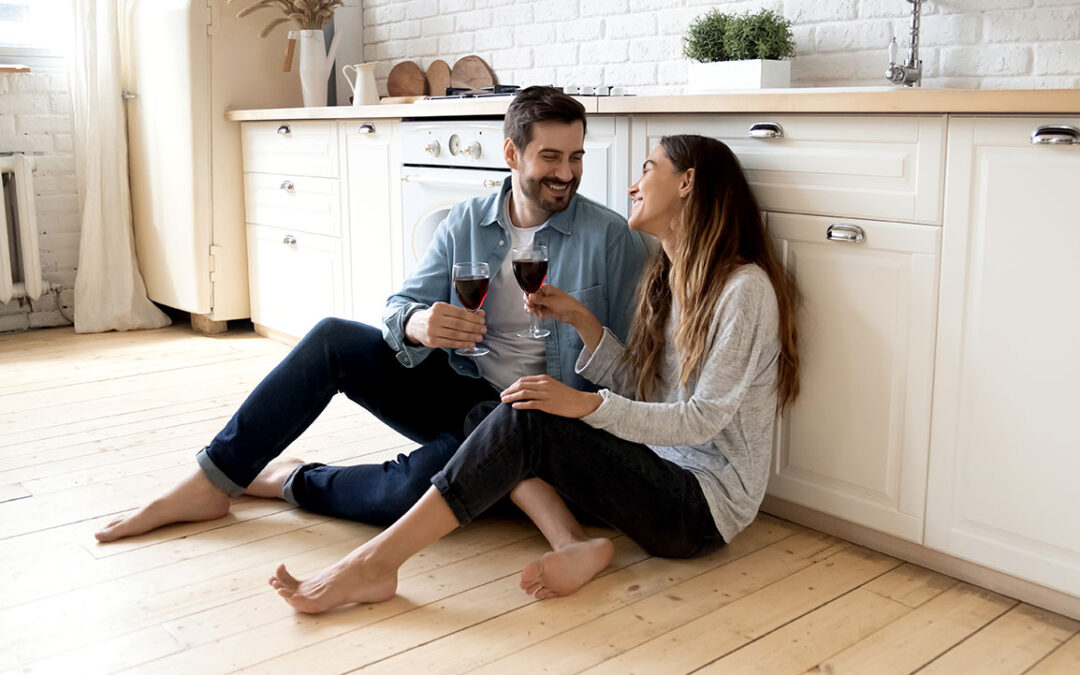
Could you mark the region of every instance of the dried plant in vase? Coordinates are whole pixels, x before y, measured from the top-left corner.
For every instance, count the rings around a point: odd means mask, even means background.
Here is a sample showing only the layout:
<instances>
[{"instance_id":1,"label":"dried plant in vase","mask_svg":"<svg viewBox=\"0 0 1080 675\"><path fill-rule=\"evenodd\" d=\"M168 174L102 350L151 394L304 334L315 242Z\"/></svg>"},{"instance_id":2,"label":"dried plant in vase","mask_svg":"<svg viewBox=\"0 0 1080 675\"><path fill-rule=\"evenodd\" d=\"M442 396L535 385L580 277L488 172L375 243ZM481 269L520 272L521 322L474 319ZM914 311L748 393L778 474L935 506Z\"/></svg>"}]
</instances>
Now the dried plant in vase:
<instances>
[{"instance_id":1,"label":"dried plant in vase","mask_svg":"<svg viewBox=\"0 0 1080 675\"><path fill-rule=\"evenodd\" d=\"M237 14L238 19L265 8L277 8L286 16L275 19L265 26L259 35L266 38L278 25L292 21L296 23L301 30L318 30L323 28L326 22L332 18L335 7L344 6L343 0L258 0ZM230 5L233 0L226 0Z\"/></svg>"}]
</instances>

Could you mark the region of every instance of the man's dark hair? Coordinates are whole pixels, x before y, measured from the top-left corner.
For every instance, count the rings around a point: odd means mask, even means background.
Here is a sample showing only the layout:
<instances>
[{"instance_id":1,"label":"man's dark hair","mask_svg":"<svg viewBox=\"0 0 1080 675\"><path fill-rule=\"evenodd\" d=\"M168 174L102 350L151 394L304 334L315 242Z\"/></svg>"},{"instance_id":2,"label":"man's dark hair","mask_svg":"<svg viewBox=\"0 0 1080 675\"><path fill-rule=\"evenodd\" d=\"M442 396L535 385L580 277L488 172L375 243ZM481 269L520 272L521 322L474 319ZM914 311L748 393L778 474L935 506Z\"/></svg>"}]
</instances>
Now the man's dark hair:
<instances>
[{"instance_id":1,"label":"man's dark hair","mask_svg":"<svg viewBox=\"0 0 1080 675\"><path fill-rule=\"evenodd\" d=\"M584 106L572 97L555 88L539 86L531 86L516 93L506 113L504 124L504 135L512 141L519 152L523 152L533 137L533 124L537 122L556 121L568 124L578 121L582 121L583 133L586 125L586 115Z\"/></svg>"}]
</instances>

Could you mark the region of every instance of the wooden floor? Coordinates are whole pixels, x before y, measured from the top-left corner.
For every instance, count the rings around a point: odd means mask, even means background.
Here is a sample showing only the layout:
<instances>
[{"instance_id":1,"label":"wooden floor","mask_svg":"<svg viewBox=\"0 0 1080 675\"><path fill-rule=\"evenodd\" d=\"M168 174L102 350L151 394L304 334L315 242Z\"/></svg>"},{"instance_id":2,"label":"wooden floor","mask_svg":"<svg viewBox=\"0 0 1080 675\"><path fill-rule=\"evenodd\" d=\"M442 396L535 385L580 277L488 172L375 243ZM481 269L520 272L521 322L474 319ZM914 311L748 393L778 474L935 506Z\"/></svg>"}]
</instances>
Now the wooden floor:
<instances>
[{"instance_id":1,"label":"wooden floor","mask_svg":"<svg viewBox=\"0 0 1080 675\"><path fill-rule=\"evenodd\" d=\"M250 389L287 352L284 346L243 331L210 338L176 327L149 332L76 336L69 328L0 335L0 672L286 673L549 672L974 673L1080 673L1080 623L764 514L718 554L689 561L651 558L624 537L616 536L616 558L605 574L571 597L537 603L517 588L517 573L544 550L544 542L525 521L485 520L453 534L410 561L402 570L399 597L382 605L358 606L315 617L296 614L265 584L270 571L282 560L301 575L323 567L375 534L376 528L304 513L276 500L240 499L226 520L170 527L132 541L98 546L91 533L111 516L137 506L193 469L193 455L220 428ZM341 396L295 445L292 453L310 460L350 463L385 459L412 446Z\"/></svg>"}]
</instances>

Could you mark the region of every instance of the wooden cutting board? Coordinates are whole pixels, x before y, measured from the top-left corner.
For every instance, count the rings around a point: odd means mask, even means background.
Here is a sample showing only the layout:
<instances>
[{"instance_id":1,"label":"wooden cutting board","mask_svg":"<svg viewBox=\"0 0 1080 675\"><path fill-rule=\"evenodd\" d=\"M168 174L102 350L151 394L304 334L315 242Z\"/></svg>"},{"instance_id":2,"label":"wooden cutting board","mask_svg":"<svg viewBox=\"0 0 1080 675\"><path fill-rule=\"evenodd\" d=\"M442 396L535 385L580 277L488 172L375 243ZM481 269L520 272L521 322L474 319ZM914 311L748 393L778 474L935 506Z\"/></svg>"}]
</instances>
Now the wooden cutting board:
<instances>
[{"instance_id":1,"label":"wooden cutting board","mask_svg":"<svg viewBox=\"0 0 1080 675\"><path fill-rule=\"evenodd\" d=\"M452 87L462 87L472 89L479 89L495 85L495 77L493 71L483 59L474 55L470 55L461 58L454 65L450 74L450 82Z\"/></svg>"},{"instance_id":2,"label":"wooden cutting board","mask_svg":"<svg viewBox=\"0 0 1080 675\"><path fill-rule=\"evenodd\" d=\"M405 96L422 96L426 94L426 81L423 70L413 61L404 61L395 65L388 74L387 87L388 95L392 97Z\"/></svg>"},{"instance_id":3,"label":"wooden cutting board","mask_svg":"<svg viewBox=\"0 0 1080 675\"><path fill-rule=\"evenodd\" d=\"M445 89L451 85L451 70L446 61L439 59L432 62L429 66L426 73L426 77L428 85L428 91L431 96L444 96L446 93Z\"/></svg>"}]
</instances>

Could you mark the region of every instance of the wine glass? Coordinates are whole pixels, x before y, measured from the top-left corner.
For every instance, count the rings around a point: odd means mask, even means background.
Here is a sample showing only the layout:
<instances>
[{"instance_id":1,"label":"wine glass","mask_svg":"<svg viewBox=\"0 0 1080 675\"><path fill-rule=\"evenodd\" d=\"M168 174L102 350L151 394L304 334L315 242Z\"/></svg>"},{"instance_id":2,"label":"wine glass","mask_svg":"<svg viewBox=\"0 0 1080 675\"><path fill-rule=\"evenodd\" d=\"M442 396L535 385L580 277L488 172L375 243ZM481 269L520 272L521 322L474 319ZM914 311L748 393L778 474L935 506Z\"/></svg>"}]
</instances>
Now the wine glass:
<instances>
[{"instance_id":1,"label":"wine glass","mask_svg":"<svg viewBox=\"0 0 1080 675\"><path fill-rule=\"evenodd\" d=\"M548 250L546 245L530 245L512 249L512 266L515 277L520 287L527 293L534 293L540 289L546 277L548 268ZM551 331L539 327L537 316L530 312L530 327L515 334L519 337L543 338L549 335Z\"/></svg>"},{"instance_id":2,"label":"wine glass","mask_svg":"<svg viewBox=\"0 0 1080 675\"><path fill-rule=\"evenodd\" d=\"M489 264L481 262L454 263L452 271L452 276L455 292L463 307L468 310L474 312L480 309L486 297L489 287L490 275ZM454 350L457 354L469 357L479 357L489 353L489 349L481 345L470 348L461 348Z\"/></svg>"}]
</instances>

